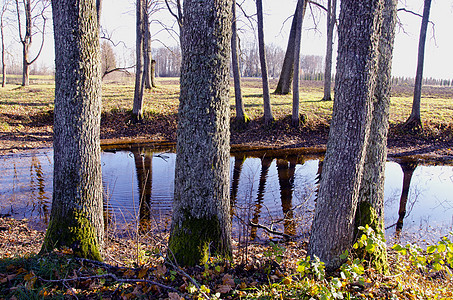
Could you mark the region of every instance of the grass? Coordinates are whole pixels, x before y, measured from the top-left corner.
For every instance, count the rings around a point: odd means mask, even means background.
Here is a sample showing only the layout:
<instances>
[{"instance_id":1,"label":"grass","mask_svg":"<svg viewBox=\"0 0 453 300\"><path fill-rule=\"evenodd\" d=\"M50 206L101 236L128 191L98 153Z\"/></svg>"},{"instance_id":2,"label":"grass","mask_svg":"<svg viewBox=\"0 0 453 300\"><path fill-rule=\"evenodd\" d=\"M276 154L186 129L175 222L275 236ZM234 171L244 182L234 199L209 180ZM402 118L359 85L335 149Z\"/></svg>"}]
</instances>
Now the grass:
<instances>
[{"instance_id":1,"label":"grass","mask_svg":"<svg viewBox=\"0 0 453 300\"><path fill-rule=\"evenodd\" d=\"M54 89L53 84L38 84L24 88L10 85L0 90L0 113L12 113L22 115L31 115L53 109ZM453 96L453 88L438 87L443 92L438 94L434 88L430 88L423 97L421 103L422 120L426 128L444 126L451 123L453 119L453 111L451 103ZM319 101L323 96L322 86L321 82L302 82L301 87L301 114L305 115L307 124L312 125L320 123L329 124L332 107L332 101ZM145 91L144 112L150 112L150 115L176 113L178 108L179 84L176 79L160 78L158 87L151 91ZM132 107L134 88L132 84L104 84L102 93L103 99L103 111L113 113L130 111ZM391 97L390 124L399 124L404 122L410 114L412 102L411 87L394 87L396 96ZM245 79L243 85L243 98L246 112L252 120L261 117L263 112L262 103L262 94L259 79ZM275 119L282 119L291 114L292 108L292 95L279 95L271 94L272 107ZM232 89L230 94L231 112L234 117L234 94ZM275 85L276 81L272 81L271 86Z\"/></svg>"}]
</instances>

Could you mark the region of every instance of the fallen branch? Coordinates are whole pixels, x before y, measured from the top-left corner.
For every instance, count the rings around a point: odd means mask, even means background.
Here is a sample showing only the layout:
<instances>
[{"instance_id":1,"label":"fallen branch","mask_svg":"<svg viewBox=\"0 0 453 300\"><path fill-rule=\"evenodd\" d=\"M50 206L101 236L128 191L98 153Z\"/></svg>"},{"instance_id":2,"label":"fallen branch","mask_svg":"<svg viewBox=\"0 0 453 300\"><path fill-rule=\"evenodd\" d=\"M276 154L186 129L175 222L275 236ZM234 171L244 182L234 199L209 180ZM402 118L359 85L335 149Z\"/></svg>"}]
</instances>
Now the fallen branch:
<instances>
[{"instance_id":1,"label":"fallen branch","mask_svg":"<svg viewBox=\"0 0 453 300\"><path fill-rule=\"evenodd\" d=\"M291 238L291 236L287 234L280 232L274 230L266 226L259 224L253 223L250 219L249 224L250 226L255 227L266 230L268 232L272 234L281 236L285 238L286 240L290 240Z\"/></svg>"},{"instance_id":2,"label":"fallen branch","mask_svg":"<svg viewBox=\"0 0 453 300\"><path fill-rule=\"evenodd\" d=\"M109 273L107 274L88 276L77 277L73 278L57 279L51 280L53 279L45 279L41 277L37 277L41 280L45 282L54 283L61 283L63 284L67 282L78 281L83 281L93 279L98 279L111 278L117 282L124 283L136 283L140 282L142 283L146 283L158 286L162 288L177 292L175 288L168 286L162 284L157 282L145 279L132 278L128 279L118 278L115 274Z\"/></svg>"}]
</instances>

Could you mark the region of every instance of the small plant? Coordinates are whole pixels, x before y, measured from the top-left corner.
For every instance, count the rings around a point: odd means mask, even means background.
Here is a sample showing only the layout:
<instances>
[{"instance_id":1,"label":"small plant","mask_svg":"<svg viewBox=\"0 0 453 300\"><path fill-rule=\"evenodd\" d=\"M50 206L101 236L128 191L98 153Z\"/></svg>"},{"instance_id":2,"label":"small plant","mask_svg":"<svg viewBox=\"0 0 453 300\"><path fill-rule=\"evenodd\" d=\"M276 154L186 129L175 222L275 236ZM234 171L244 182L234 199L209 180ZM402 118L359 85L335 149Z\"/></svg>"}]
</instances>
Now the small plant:
<instances>
[{"instance_id":1,"label":"small plant","mask_svg":"<svg viewBox=\"0 0 453 300\"><path fill-rule=\"evenodd\" d=\"M409 261L413 267L417 268L425 272L446 272L450 278L453 277L452 269L453 267L453 243L448 237L444 237L435 245L429 245L425 251L417 245L408 244L404 247L400 245L395 245L391 248L401 255L405 256ZM449 234L452 236L453 232Z\"/></svg>"},{"instance_id":2,"label":"small plant","mask_svg":"<svg viewBox=\"0 0 453 300\"><path fill-rule=\"evenodd\" d=\"M282 261L283 257L283 255L286 250L284 247L274 243L274 242L269 242L270 248L263 253L265 257L267 257L271 259L273 259L279 263Z\"/></svg>"}]
</instances>

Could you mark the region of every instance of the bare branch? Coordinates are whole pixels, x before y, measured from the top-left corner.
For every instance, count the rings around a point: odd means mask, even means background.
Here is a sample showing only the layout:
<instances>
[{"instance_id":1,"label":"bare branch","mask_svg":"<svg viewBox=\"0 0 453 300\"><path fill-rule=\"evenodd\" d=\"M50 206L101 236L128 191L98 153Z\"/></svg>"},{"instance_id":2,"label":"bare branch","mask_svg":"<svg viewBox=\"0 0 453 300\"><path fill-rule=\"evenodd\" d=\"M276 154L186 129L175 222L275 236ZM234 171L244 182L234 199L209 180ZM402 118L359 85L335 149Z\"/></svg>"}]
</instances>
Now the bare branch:
<instances>
[{"instance_id":1,"label":"bare branch","mask_svg":"<svg viewBox=\"0 0 453 300\"><path fill-rule=\"evenodd\" d=\"M111 73L119 71L119 72L123 72L129 75L130 75L129 69L135 68L136 65L132 65L134 66L126 67L119 67L108 70L106 70L102 76L102 79L107 75Z\"/></svg>"}]
</instances>

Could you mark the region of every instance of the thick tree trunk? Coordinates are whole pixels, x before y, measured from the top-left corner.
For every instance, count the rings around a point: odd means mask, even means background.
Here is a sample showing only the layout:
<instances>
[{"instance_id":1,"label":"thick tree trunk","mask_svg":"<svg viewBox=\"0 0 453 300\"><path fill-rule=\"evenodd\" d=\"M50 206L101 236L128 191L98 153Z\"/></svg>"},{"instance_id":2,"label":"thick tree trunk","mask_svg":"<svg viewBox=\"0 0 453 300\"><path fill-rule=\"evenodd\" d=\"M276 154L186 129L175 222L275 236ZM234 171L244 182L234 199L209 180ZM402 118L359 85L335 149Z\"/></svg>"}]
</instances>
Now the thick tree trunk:
<instances>
[{"instance_id":1,"label":"thick tree trunk","mask_svg":"<svg viewBox=\"0 0 453 300\"><path fill-rule=\"evenodd\" d=\"M143 120L143 96L144 92L143 75L144 77L143 68L143 14L144 0L137 0L136 3L136 62L135 85L134 93L133 112L132 110L133 117L133 121L137 122Z\"/></svg>"},{"instance_id":2,"label":"thick tree trunk","mask_svg":"<svg viewBox=\"0 0 453 300\"><path fill-rule=\"evenodd\" d=\"M405 127L410 130L418 131L422 129L421 116L420 110L423 75L424 60L427 29L429 21L429 17L431 4L431 0L424 0L424 8L419 38L418 55L417 67L415 80L414 93L412 108L411 114L405 123Z\"/></svg>"},{"instance_id":3,"label":"thick tree trunk","mask_svg":"<svg viewBox=\"0 0 453 300\"><path fill-rule=\"evenodd\" d=\"M52 7L54 28L56 73L55 77L54 142L54 175L51 217L41 252L51 251L56 248L70 247L77 256L100 260L103 243L104 230L100 142L101 90L99 34L95 2L91 0L53 0Z\"/></svg>"},{"instance_id":4,"label":"thick tree trunk","mask_svg":"<svg viewBox=\"0 0 453 300\"><path fill-rule=\"evenodd\" d=\"M340 255L352 246L354 235L354 224L360 186L367 144L371 123L372 104L376 81L379 33L381 23L382 7L382 1L378 0L357 1L353 0L342 0L341 5L341 10L339 32L339 48L337 64L336 93L326 155L323 166L323 171L311 234L308 252L310 256L318 256L326 265L327 269L335 269L341 264Z\"/></svg>"},{"instance_id":5,"label":"thick tree trunk","mask_svg":"<svg viewBox=\"0 0 453 300\"><path fill-rule=\"evenodd\" d=\"M238 50L237 28L236 15L236 0L233 0L232 9L233 18L232 21L232 36L231 40L232 58L232 68L234 81L235 99L236 117L236 121L240 124L245 124L248 120L247 116L246 116L242 97L241 86L241 77L239 69Z\"/></svg>"},{"instance_id":6,"label":"thick tree trunk","mask_svg":"<svg viewBox=\"0 0 453 300\"><path fill-rule=\"evenodd\" d=\"M182 57L181 84L177 146L177 152L172 226L169 244L168 259L175 260L182 266L193 265L206 262L209 256L232 257L229 191L229 68L231 48L231 0L185 0L184 5L184 25L182 29Z\"/></svg>"},{"instance_id":7,"label":"thick tree trunk","mask_svg":"<svg viewBox=\"0 0 453 300\"><path fill-rule=\"evenodd\" d=\"M276 90L273 92L276 94L285 95L291 93L291 84L293 80L294 64L295 39L296 33L297 18L294 17L292 23L289 36L288 43L282 68ZM300 6L301 1L298 1L297 4L294 16L298 16L300 9L303 9L303 14L302 19L303 19L308 1L304 1L303 7Z\"/></svg>"},{"instance_id":8,"label":"thick tree trunk","mask_svg":"<svg viewBox=\"0 0 453 300\"><path fill-rule=\"evenodd\" d=\"M258 23L258 41L260 62L262 79L263 91L264 116L264 124L269 124L274 121L270 100L269 83L267 66L265 49L264 34L263 10L262 7L262 0L256 0L257 13Z\"/></svg>"},{"instance_id":9,"label":"thick tree trunk","mask_svg":"<svg viewBox=\"0 0 453 300\"><path fill-rule=\"evenodd\" d=\"M299 87L300 59L300 53L302 32L303 10L297 10L296 9L297 13L294 17L296 20L295 48L294 51L294 66L293 95L292 117L291 122L293 127L299 127L300 120L299 113L299 105L300 101L299 96ZM305 0L299 0L297 5L305 8Z\"/></svg>"},{"instance_id":10,"label":"thick tree trunk","mask_svg":"<svg viewBox=\"0 0 453 300\"><path fill-rule=\"evenodd\" d=\"M324 96L322 100L327 101L332 100L331 93L332 62L333 46L333 34L336 21L336 8L337 4L336 0L328 0L327 17L327 42L325 63L324 80Z\"/></svg>"}]
</instances>

